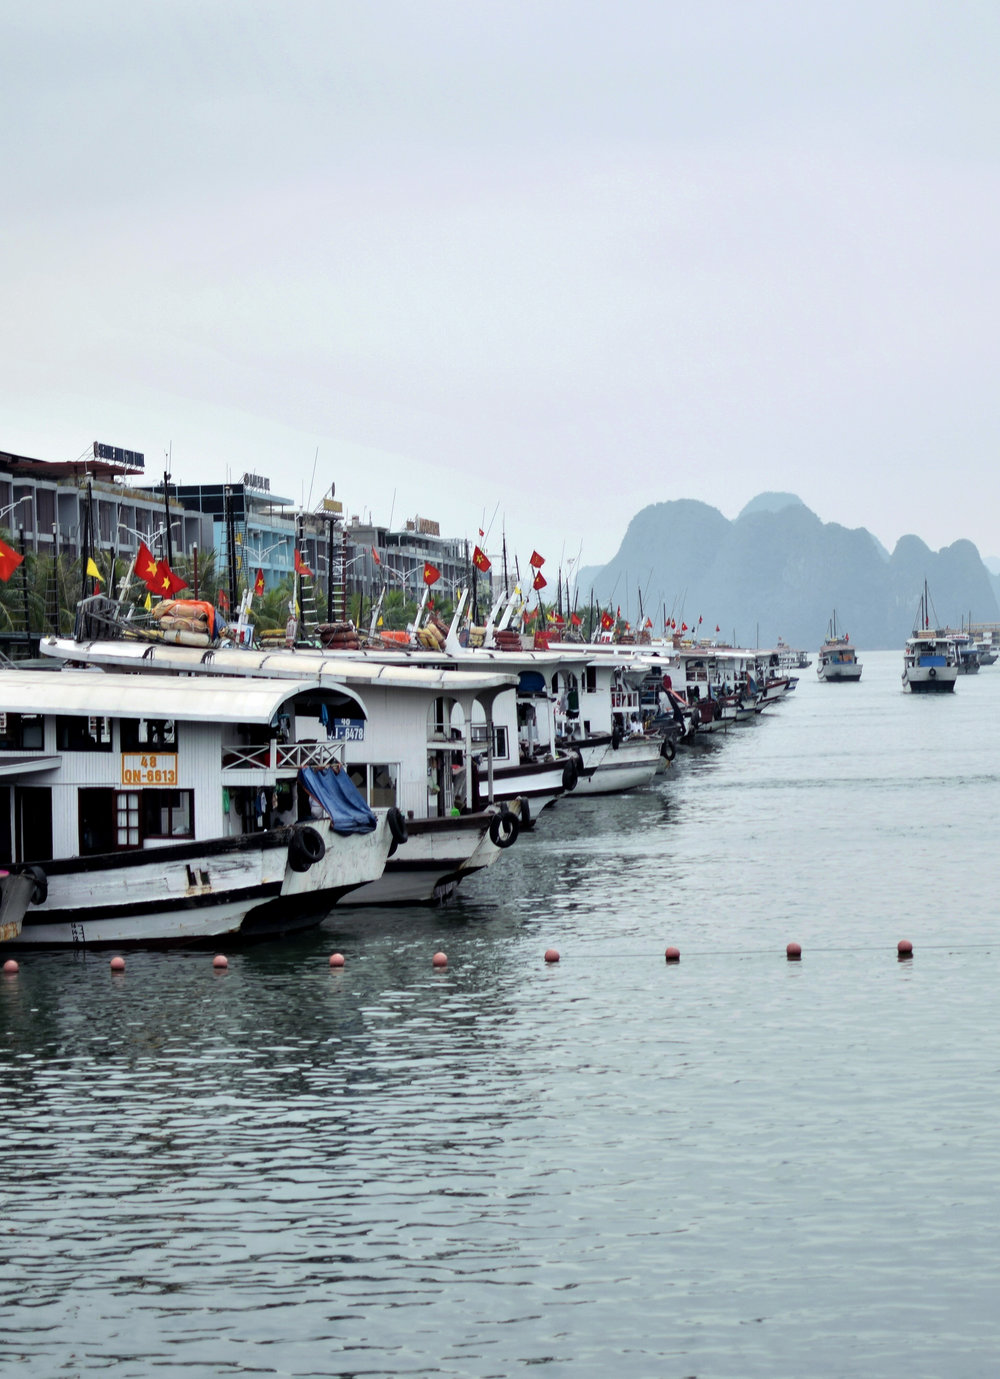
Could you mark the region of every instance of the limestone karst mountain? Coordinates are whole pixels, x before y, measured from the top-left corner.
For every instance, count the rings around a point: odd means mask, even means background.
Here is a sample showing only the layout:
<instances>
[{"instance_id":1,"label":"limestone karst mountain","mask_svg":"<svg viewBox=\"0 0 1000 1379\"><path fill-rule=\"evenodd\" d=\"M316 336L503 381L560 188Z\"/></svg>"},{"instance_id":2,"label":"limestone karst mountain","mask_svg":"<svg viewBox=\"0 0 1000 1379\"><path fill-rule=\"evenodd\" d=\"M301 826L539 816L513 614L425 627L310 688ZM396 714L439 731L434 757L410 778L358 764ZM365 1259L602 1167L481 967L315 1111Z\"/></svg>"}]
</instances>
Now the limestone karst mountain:
<instances>
[{"instance_id":1,"label":"limestone karst mountain","mask_svg":"<svg viewBox=\"0 0 1000 1379\"><path fill-rule=\"evenodd\" d=\"M812 650L823 640L833 608L856 644L874 649L900 647L911 629L925 578L928 582L938 623L958 626L970 617L977 622L1000 622L1000 577L990 574L973 543L962 539L935 553L916 534L902 537L891 554L867 531L824 522L792 494L761 494L732 521L705 503L683 499L649 505L632 518L616 556L605 566L579 570L579 603L586 606L591 596L602 606L619 607L634 623L642 610L660 628L665 615L712 632L718 624L724 635L745 644L773 645L780 636L789 644Z\"/></svg>"}]
</instances>

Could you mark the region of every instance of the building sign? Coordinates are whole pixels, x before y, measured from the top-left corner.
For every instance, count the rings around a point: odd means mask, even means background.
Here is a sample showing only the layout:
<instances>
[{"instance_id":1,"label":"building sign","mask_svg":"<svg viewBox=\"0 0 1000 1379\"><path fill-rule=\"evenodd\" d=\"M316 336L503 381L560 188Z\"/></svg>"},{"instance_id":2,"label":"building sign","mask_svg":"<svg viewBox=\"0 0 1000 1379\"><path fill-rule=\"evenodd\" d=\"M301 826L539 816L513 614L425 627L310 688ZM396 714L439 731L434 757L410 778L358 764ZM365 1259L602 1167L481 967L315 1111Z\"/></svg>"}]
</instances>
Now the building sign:
<instances>
[{"instance_id":1,"label":"building sign","mask_svg":"<svg viewBox=\"0 0 1000 1379\"><path fill-rule=\"evenodd\" d=\"M244 472L242 482L244 487L266 492L270 492L270 482L269 478L256 474Z\"/></svg>"},{"instance_id":2,"label":"building sign","mask_svg":"<svg viewBox=\"0 0 1000 1379\"><path fill-rule=\"evenodd\" d=\"M334 718L333 723L333 729L332 736L333 740L357 742L364 741L364 734L365 720L359 720L344 718Z\"/></svg>"},{"instance_id":3,"label":"building sign","mask_svg":"<svg viewBox=\"0 0 1000 1379\"><path fill-rule=\"evenodd\" d=\"M144 454L104 444L94 441L93 446L93 454L95 459L101 459L128 470L144 471Z\"/></svg>"},{"instance_id":4,"label":"building sign","mask_svg":"<svg viewBox=\"0 0 1000 1379\"><path fill-rule=\"evenodd\" d=\"M178 778L177 753L150 753L122 753L121 782L123 786L176 786Z\"/></svg>"}]
</instances>

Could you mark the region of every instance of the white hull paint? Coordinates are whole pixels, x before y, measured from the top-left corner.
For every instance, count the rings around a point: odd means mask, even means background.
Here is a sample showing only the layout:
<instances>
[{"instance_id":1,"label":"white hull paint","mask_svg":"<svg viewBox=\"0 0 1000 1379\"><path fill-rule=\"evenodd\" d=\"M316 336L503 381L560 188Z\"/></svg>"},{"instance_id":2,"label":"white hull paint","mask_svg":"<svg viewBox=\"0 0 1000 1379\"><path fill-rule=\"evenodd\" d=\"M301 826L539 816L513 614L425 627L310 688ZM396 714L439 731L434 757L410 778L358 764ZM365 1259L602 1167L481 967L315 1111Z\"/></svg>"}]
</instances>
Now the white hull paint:
<instances>
[{"instance_id":1,"label":"white hull paint","mask_svg":"<svg viewBox=\"0 0 1000 1379\"><path fill-rule=\"evenodd\" d=\"M228 935L265 936L315 926L341 897L381 874L391 840L384 813L375 832L345 836L334 833L328 819L309 821L325 844L324 856L303 871L294 870L288 858L292 830L285 828L233 839L218 839L133 853L121 853L43 864L48 892L43 903L29 906L20 934L10 940L11 947L115 946L119 945L186 946Z\"/></svg>"},{"instance_id":2,"label":"white hull paint","mask_svg":"<svg viewBox=\"0 0 1000 1379\"><path fill-rule=\"evenodd\" d=\"M831 664L818 666L817 671L819 680L825 682L848 681L856 682L861 679L862 666L859 662L835 665Z\"/></svg>"},{"instance_id":3,"label":"white hull paint","mask_svg":"<svg viewBox=\"0 0 1000 1379\"><path fill-rule=\"evenodd\" d=\"M430 904L447 900L464 877L495 863L503 850L493 843L489 831L492 813L451 819L409 822L409 839L387 862L382 876L351 892L345 903L351 905ZM510 813L518 813L517 803Z\"/></svg>"},{"instance_id":4,"label":"white hull paint","mask_svg":"<svg viewBox=\"0 0 1000 1379\"><path fill-rule=\"evenodd\" d=\"M915 693L945 693L954 691L958 671L956 666L942 666L940 667L907 667L903 674L903 685Z\"/></svg>"},{"instance_id":5,"label":"white hull paint","mask_svg":"<svg viewBox=\"0 0 1000 1379\"><path fill-rule=\"evenodd\" d=\"M574 795L589 796L625 791L648 784L655 776L662 760L660 739L625 739L616 749L610 741L606 744L581 748L584 765Z\"/></svg>"}]
</instances>

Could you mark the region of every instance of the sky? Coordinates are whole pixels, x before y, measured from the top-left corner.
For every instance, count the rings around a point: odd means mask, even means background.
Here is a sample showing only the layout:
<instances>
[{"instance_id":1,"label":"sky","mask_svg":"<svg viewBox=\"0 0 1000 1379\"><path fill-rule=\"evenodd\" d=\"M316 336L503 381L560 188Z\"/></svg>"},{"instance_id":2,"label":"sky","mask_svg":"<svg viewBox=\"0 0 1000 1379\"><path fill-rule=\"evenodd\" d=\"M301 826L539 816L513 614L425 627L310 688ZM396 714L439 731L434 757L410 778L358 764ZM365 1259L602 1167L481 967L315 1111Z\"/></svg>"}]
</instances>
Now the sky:
<instances>
[{"instance_id":1,"label":"sky","mask_svg":"<svg viewBox=\"0 0 1000 1379\"><path fill-rule=\"evenodd\" d=\"M935 549L969 537L986 557L1000 552L1000 276L996 265L1000 233L1000 5L984 0L350 0L66 0L35 0L0 17L0 171L5 198L0 226L0 449L52 461L78 459L95 440L144 452L148 471L186 484L265 474L274 492L311 507L335 488L348 513L395 525L419 515L499 552L502 532L523 566L533 549L569 570L611 559L633 514L652 502L698 498L732 517L761 491L795 492L822 520L868 528L889 549L911 532Z\"/></svg>"}]
</instances>

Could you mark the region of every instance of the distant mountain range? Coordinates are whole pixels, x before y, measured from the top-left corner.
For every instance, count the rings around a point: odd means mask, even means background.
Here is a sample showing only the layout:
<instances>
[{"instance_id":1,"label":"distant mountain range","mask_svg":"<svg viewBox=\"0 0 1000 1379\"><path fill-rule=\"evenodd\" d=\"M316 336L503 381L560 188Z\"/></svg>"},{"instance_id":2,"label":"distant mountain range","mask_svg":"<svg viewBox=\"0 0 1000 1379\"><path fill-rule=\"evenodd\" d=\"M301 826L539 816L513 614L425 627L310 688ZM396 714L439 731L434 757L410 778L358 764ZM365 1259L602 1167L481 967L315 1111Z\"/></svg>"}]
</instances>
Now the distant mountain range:
<instances>
[{"instance_id":1,"label":"distant mountain range","mask_svg":"<svg viewBox=\"0 0 1000 1379\"><path fill-rule=\"evenodd\" d=\"M963 622L1000 622L1000 577L987 567L973 543L962 539L935 553L916 535L902 536L891 553L868 531L823 522L793 494L764 493L751 501L733 521L702 502L681 499L647 506L632 519L616 556L604 567L582 567L577 578L579 604L618 607L635 624L648 615L659 630L665 615L708 633L734 638L741 645L773 646L780 636L787 644L812 651L824 640L832 614L858 647L900 648L912 629L926 578L936 624L958 627Z\"/></svg>"}]
</instances>

